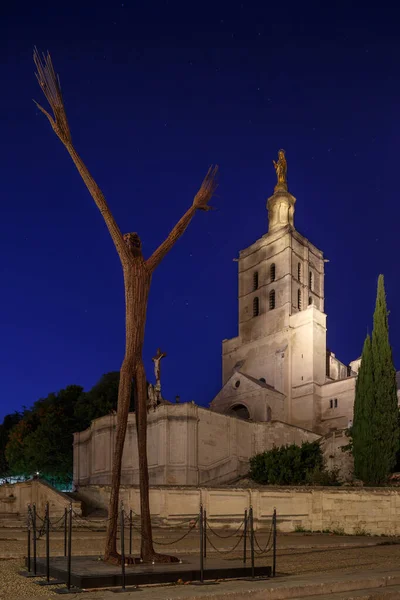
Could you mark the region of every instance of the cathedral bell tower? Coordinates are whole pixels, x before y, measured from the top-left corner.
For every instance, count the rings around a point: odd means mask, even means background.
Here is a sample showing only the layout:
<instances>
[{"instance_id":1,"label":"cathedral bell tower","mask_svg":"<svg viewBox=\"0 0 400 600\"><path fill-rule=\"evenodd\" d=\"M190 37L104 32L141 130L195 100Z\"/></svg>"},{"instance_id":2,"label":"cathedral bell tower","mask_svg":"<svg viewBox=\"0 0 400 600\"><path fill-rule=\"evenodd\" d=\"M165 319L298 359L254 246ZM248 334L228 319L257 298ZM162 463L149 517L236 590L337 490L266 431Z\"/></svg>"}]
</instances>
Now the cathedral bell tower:
<instances>
[{"instance_id":1,"label":"cathedral bell tower","mask_svg":"<svg viewBox=\"0 0 400 600\"><path fill-rule=\"evenodd\" d=\"M294 228L294 217L295 197L289 193L287 179L287 164L284 150L279 150L277 162L273 161L277 179L273 195L268 198L267 205L269 223L268 232L250 246L239 253L238 266L239 300L238 337L223 341L223 385L227 382L237 370L255 379L264 381L285 396L285 417L287 422L309 428L314 425L313 384L323 385L326 375L326 316L324 312L324 254Z\"/></svg>"}]
</instances>

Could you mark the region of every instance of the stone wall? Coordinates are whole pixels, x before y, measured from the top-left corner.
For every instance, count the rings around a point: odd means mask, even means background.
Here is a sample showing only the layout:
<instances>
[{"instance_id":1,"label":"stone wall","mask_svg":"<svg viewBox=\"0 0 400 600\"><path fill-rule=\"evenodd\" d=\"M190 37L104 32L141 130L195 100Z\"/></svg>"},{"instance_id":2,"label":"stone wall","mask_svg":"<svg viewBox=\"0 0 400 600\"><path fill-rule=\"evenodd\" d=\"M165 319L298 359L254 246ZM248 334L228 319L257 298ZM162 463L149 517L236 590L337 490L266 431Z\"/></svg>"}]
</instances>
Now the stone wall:
<instances>
[{"instance_id":1,"label":"stone wall","mask_svg":"<svg viewBox=\"0 0 400 600\"><path fill-rule=\"evenodd\" d=\"M27 510L28 504L35 504L37 511L40 515L44 514L46 502L49 502L49 506L50 514L54 517L59 517L63 515L65 507L68 507L71 501L70 497L56 490L46 483L38 479L34 479L26 482L20 482L13 484L4 484L0 486L0 514L7 515L22 515L27 514ZM78 515L81 515L81 502L72 501L73 508Z\"/></svg>"},{"instance_id":2,"label":"stone wall","mask_svg":"<svg viewBox=\"0 0 400 600\"><path fill-rule=\"evenodd\" d=\"M346 434L346 430L338 430L330 433L323 437L320 442L324 457L327 469L331 471L338 470L341 481L350 481L353 479L354 465L354 461L351 452L343 452L342 447L346 446L350 443L350 439Z\"/></svg>"},{"instance_id":3,"label":"stone wall","mask_svg":"<svg viewBox=\"0 0 400 600\"><path fill-rule=\"evenodd\" d=\"M347 428L352 424L355 394L356 376L351 376L345 379L328 382L319 388L318 393L320 394L319 403L319 409L320 419L316 429L320 434L325 434L334 429L342 429Z\"/></svg>"},{"instance_id":4,"label":"stone wall","mask_svg":"<svg viewBox=\"0 0 400 600\"><path fill-rule=\"evenodd\" d=\"M148 414L148 454L150 485L218 485L232 481L248 472L250 456L280 445L320 439L318 434L277 421L258 423L241 420L235 417L217 413L190 403L172 405L162 405ZM92 422L90 428L74 435L74 485L79 486L95 484L106 485L111 482L111 470L116 424L116 415L107 415ZM122 468L122 484L135 486L139 482L135 413L129 413Z\"/></svg>"},{"instance_id":5,"label":"stone wall","mask_svg":"<svg viewBox=\"0 0 400 600\"><path fill-rule=\"evenodd\" d=\"M207 511L207 516L213 527L226 527L237 528L243 519L244 510L252 506L254 511L255 529L269 529L273 511L276 507L278 520L278 530L284 532L294 531L298 527L313 531L327 530L350 534L400 535L400 490L393 488L289 488L267 487L256 489L216 488L153 487L150 491L150 502L153 521L160 524L171 525L196 517L201 503ZM108 506L109 486L86 486L80 489L81 496L92 504L104 508ZM138 488L122 486L121 495L125 508L139 513L140 508Z\"/></svg>"}]
</instances>

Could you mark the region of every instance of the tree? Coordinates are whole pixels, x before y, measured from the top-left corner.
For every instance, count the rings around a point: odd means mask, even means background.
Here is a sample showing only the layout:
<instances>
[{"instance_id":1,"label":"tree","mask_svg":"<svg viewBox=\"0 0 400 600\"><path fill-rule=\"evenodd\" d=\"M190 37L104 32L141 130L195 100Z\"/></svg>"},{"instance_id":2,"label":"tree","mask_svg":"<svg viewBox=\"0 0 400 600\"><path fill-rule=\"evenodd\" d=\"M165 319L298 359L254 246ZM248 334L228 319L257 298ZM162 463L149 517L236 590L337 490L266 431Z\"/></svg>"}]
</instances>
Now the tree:
<instances>
[{"instance_id":1,"label":"tree","mask_svg":"<svg viewBox=\"0 0 400 600\"><path fill-rule=\"evenodd\" d=\"M374 325L372 335L372 354L375 404L374 408L373 429L374 440L378 451L377 458L374 462L374 471L372 471L372 483L384 483L396 463L396 455L399 445L398 408L396 374L393 362L392 351L389 341L388 315L383 275L379 275L378 282L376 304L373 321Z\"/></svg>"},{"instance_id":2,"label":"tree","mask_svg":"<svg viewBox=\"0 0 400 600\"><path fill-rule=\"evenodd\" d=\"M81 397L83 390L82 386L71 385L56 394L52 393L45 398L35 402L31 410L25 410L23 417L11 431L6 449L6 455L12 473L29 476L38 471L43 478L53 483L69 483L72 479L73 449L73 433L79 429L79 424L75 417L74 411L77 400Z\"/></svg>"},{"instance_id":3,"label":"tree","mask_svg":"<svg viewBox=\"0 0 400 600\"><path fill-rule=\"evenodd\" d=\"M40 86L52 110L53 115L38 104L36 105L48 119L53 130L68 152L103 218L119 256L123 272L125 293L125 354L120 371L118 395L117 420L109 506L108 523L104 561L120 562L116 541L118 517L118 507L122 459L131 395L132 384L134 379L136 406L136 422L138 443L141 527L141 557L143 561L169 562L178 559L167 556L156 554L153 547L149 500L149 482L147 456L147 393L146 378L142 355L144 339L147 305L152 276L156 268L178 239L183 234L197 210L210 210L208 204L215 192L217 167L210 168L191 206L173 229L167 238L147 260L143 257L141 241L137 233L122 234L109 208L105 197L74 147L64 106L59 80L55 73L50 55L43 56L43 61L35 49L34 60L37 70L36 75Z\"/></svg>"},{"instance_id":4,"label":"tree","mask_svg":"<svg viewBox=\"0 0 400 600\"><path fill-rule=\"evenodd\" d=\"M81 431L89 426L94 419L101 417L117 410L118 392L120 374L117 370L103 375L97 384L88 392L83 393L79 398L75 406L74 411L75 417L79 425L77 431ZM134 395L132 390L129 412L134 412Z\"/></svg>"},{"instance_id":5,"label":"tree","mask_svg":"<svg viewBox=\"0 0 400 600\"><path fill-rule=\"evenodd\" d=\"M27 465L23 448L25 439L30 432L31 426L27 419L21 418L10 431L5 449L5 456L10 474L16 476L26 476L30 475L29 469Z\"/></svg>"},{"instance_id":6,"label":"tree","mask_svg":"<svg viewBox=\"0 0 400 600\"><path fill-rule=\"evenodd\" d=\"M357 380L354 407L353 425L351 431L355 476L359 478L365 483L371 485L378 485L384 483L396 463L396 456L399 446L399 416L397 396L396 376L389 339L388 324L388 317L383 274L378 277L378 283L372 339L368 335L364 343L360 368Z\"/></svg>"},{"instance_id":7,"label":"tree","mask_svg":"<svg viewBox=\"0 0 400 600\"><path fill-rule=\"evenodd\" d=\"M70 385L56 393L50 393L47 397L37 400L30 409L25 409L22 414L16 413L6 416L0 428L0 476L15 475L30 476L38 470L41 477L54 485L60 484L64 485L71 481L73 466L73 434L88 427L92 420L109 414L117 409L119 372L111 372L104 375L88 392L84 392L82 386ZM130 407L130 411L134 411L134 399L132 393Z\"/></svg>"},{"instance_id":8,"label":"tree","mask_svg":"<svg viewBox=\"0 0 400 600\"><path fill-rule=\"evenodd\" d=\"M7 444L8 444L10 433L12 429L22 418L22 414L17 411L4 417L3 422L0 426L0 478L7 478L10 474L10 468L5 453Z\"/></svg>"},{"instance_id":9,"label":"tree","mask_svg":"<svg viewBox=\"0 0 400 600\"><path fill-rule=\"evenodd\" d=\"M354 460L354 473L356 477L363 481L369 480L369 472L371 465L371 459L373 460L376 453L376 449L371 438L371 428L373 420L374 406L375 401L374 392L372 353L371 338L367 334L364 344L362 353L361 362L356 384L355 398L353 412L353 424L351 429L352 449Z\"/></svg>"}]
</instances>

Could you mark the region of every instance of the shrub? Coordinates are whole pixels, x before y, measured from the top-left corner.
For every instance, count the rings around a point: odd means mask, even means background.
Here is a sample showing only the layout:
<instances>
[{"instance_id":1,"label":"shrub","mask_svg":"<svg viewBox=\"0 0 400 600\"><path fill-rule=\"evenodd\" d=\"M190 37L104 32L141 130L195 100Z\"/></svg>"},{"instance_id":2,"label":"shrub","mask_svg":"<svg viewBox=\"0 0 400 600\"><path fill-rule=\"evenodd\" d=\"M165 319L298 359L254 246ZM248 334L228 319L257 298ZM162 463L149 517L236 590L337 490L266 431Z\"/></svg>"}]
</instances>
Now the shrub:
<instances>
[{"instance_id":1,"label":"shrub","mask_svg":"<svg viewBox=\"0 0 400 600\"><path fill-rule=\"evenodd\" d=\"M294 444L274 448L261 454L256 455L250 459L250 477L259 484L285 485L299 485L303 484L326 485L338 485L337 472L329 472L325 470L322 452L318 441L314 442L303 442L300 447Z\"/></svg>"}]
</instances>

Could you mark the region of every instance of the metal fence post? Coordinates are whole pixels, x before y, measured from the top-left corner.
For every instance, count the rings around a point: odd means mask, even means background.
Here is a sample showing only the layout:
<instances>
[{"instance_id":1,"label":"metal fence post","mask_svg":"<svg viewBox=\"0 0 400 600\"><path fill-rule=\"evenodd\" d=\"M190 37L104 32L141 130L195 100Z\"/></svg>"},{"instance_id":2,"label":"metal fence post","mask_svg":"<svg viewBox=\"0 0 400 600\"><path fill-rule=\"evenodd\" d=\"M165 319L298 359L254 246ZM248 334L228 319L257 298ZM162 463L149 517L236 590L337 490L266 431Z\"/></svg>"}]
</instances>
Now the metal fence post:
<instances>
[{"instance_id":1,"label":"metal fence post","mask_svg":"<svg viewBox=\"0 0 400 600\"><path fill-rule=\"evenodd\" d=\"M132 555L132 542L133 524L133 513L132 509L130 509L129 522L129 554Z\"/></svg>"},{"instance_id":2,"label":"metal fence post","mask_svg":"<svg viewBox=\"0 0 400 600\"><path fill-rule=\"evenodd\" d=\"M46 503L45 515L46 537L46 581L49 582L50 578L50 542L49 538L50 530L49 507L49 502Z\"/></svg>"},{"instance_id":3,"label":"metal fence post","mask_svg":"<svg viewBox=\"0 0 400 600\"><path fill-rule=\"evenodd\" d=\"M203 546L204 554L203 552L204 558L206 558L207 552L207 514L205 509L204 508L203 517L204 524L203 529L203 538L204 536Z\"/></svg>"},{"instance_id":4,"label":"metal fence post","mask_svg":"<svg viewBox=\"0 0 400 600\"><path fill-rule=\"evenodd\" d=\"M122 591L126 591L125 578L125 555L124 532L125 528L124 517L124 507L122 502L121 501L120 523L121 523L120 527L121 527L120 537L121 545L121 562L122 584Z\"/></svg>"},{"instance_id":5,"label":"metal fence post","mask_svg":"<svg viewBox=\"0 0 400 600\"><path fill-rule=\"evenodd\" d=\"M200 544L200 582L203 583L204 581L204 539L203 524L204 526L203 519L203 507L201 504L200 508L199 521Z\"/></svg>"},{"instance_id":6,"label":"metal fence post","mask_svg":"<svg viewBox=\"0 0 400 600\"><path fill-rule=\"evenodd\" d=\"M28 517L27 544L27 563L28 573L32 572L31 571L31 511L30 504L28 504Z\"/></svg>"},{"instance_id":7,"label":"metal fence post","mask_svg":"<svg viewBox=\"0 0 400 600\"><path fill-rule=\"evenodd\" d=\"M67 507L65 507L64 512L64 557L68 556L67 555L67 532L68 516L68 512Z\"/></svg>"},{"instance_id":8,"label":"metal fence post","mask_svg":"<svg viewBox=\"0 0 400 600\"><path fill-rule=\"evenodd\" d=\"M250 507L250 534L251 556L251 577L253 578L255 577L254 558L254 524L253 513L253 509L254 508Z\"/></svg>"},{"instance_id":9,"label":"metal fence post","mask_svg":"<svg viewBox=\"0 0 400 600\"><path fill-rule=\"evenodd\" d=\"M69 532L68 539L68 546L67 567L67 589L70 590L71 586L71 566L72 544L72 503L70 503L69 508L69 525L68 530L69 528L68 534Z\"/></svg>"},{"instance_id":10,"label":"metal fence post","mask_svg":"<svg viewBox=\"0 0 400 600\"><path fill-rule=\"evenodd\" d=\"M27 571L20 571L19 573L25 577L33 578L41 576L37 573L36 550L36 507L34 511L29 503L28 506L27 536ZM31 542L33 536L33 561L31 554ZM33 562L33 572L31 571L32 567Z\"/></svg>"},{"instance_id":11,"label":"metal fence post","mask_svg":"<svg viewBox=\"0 0 400 600\"><path fill-rule=\"evenodd\" d=\"M36 516L36 506L34 502L33 507L33 571L35 576L37 573L37 565L36 561L37 557L37 537Z\"/></svg>"},{"instance_id":12,"label":"metal fence post","mask_svg":"<svg viewBox=\"0 0 400 600\"><path fill-rule=\"evenodd\" d=\"M247 513L247 509L245 509L244 516L244 537L243 556L243 563L246 564L247 556L247 524L248 518Z\"/></svg>"},{"instance_id":13,"label":"metal fence post","mask_svg":"<svg viewBox=\"0 0 400 600\"><path fill-rule=\"evenodd\" d=\"M272 572L272 576L275 577L276 575L276 549L277 543L276 545L277 539L277 519L276 508L274 508L273 515L273 559Z\"/></svg>"},{"instance_id":14,"label":"metal fence post","mask_svg":"<svg viewBox=\"0 0 400 600\"><path fill-rule=\"evenodd\" d=\"M50 515L49 502L46 502L44 525L46 536L45 540L46 548L46 581L41 581L37 582L39 586L55 585L63 582L56 579L50 580Z\"/></svg>"}]
</instances>

